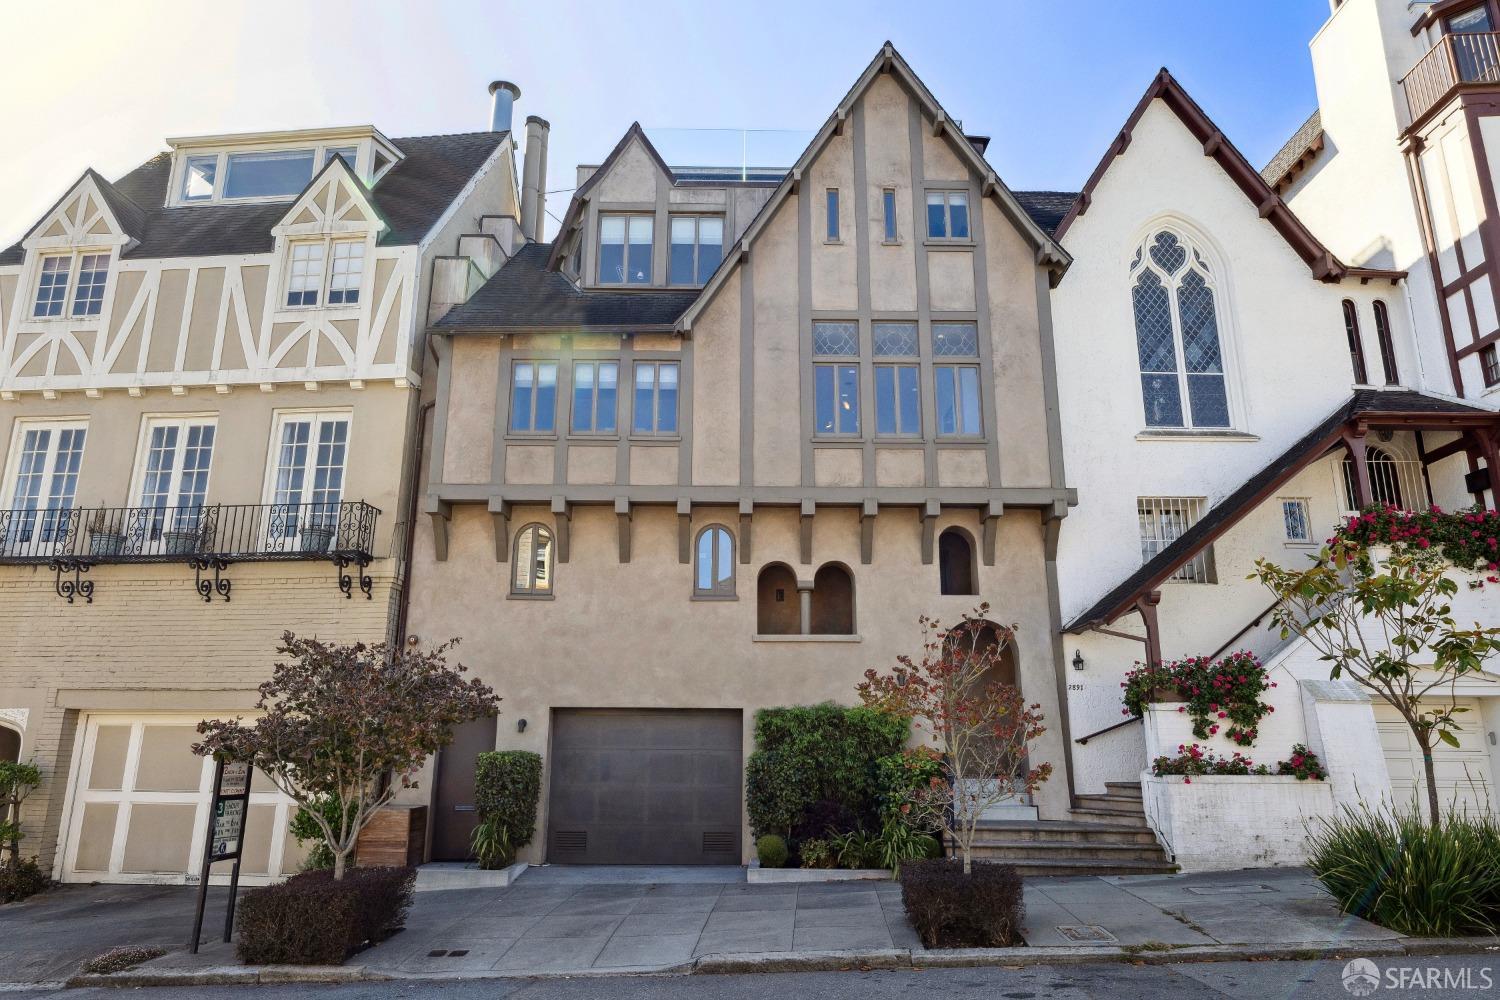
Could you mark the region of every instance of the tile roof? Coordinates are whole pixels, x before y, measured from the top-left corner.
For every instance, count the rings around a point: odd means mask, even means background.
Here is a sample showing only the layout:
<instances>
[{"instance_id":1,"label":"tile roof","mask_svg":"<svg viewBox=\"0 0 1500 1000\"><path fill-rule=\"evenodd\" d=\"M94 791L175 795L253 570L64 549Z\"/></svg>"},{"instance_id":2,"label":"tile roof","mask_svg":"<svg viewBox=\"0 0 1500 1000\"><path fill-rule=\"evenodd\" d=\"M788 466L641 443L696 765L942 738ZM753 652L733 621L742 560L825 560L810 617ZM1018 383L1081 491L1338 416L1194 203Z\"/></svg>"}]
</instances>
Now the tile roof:
<instances>
[{"instance_id":1,"label":"tile roof","mask_svg":"<svg viewBox=\"0 0 1500 1000\"><path fill-rule=\"evenodd\" d=\"M1320 109L1315 109L1309 117L1296 131L1260 172L1263 179L1271 185L1276 185L1293 165L1299 161L1322 133Z\"/></svg>"},{"instance_id":2,"label":"tile roof","mask_svg":"<svg viewBox=\"0 0 1500 1000\"><path fill-rule=\"evenodd\" d=\"M668 290L620 291L577 288L562 272L546 269L552 248L550 243L530 243L522 248L466 302L453 309L433 325L446 330L496 330L586 328L632 331L670 328L700 293L696 290Z\"/></svg>"},{"instance_id":3,"label":"tile roof","mask_svg":"<svg viewBox=\"0 0 1500 1000\"><path fill-rule=\"evenodd\" d=\"M185 257L269 252L275 243L270 231L288 210L289 202L243 205L225 204L164 208L172 155L163 151L111 184L101 181L101 190L130 234L141 242L123 255L127 258ZM390 140L406 155L379 180L371 191L376 206L392 228L380 239L383 246L419 243L499 144L506 132L482 132L448 135L410 137ZM24 255L19 243L0 253L0 265L19 263Z\"/></svg>"},{"instance_id":4,"label":"tile roof","mask_svg":"<svg viewBox=\"0 0 1500 1000\"><path fill-rule=\"evenodd\" d=\"M1064 627L1063 632L1076 632L1095 625L1106 624L1123 613L1135 599L1188 560L1265 499L1265 492L1324 453L1342 425L1365 414L1456 416L1489 415L1500 421L1500 414L1451 399L1408 390L1378 390L1356 390L1351 397L1279 455L1216 504L1181 535Z\"/></svg>"}]
</instances>

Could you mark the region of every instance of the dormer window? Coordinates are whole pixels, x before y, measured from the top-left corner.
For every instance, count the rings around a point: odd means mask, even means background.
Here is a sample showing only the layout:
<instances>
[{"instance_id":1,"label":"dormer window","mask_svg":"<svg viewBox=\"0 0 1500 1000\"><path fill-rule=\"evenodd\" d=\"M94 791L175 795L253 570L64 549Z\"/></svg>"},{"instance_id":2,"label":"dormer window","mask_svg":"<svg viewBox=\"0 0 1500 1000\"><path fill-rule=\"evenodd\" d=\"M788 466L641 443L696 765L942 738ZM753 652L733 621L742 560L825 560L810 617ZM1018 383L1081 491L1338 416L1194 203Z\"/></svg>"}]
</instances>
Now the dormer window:
<instances>
[{"instance_id":1,"label":"dormer window","mask_svg":"<svg viewBox=\"0 0 1500 1000\"><path fill-rule=\"evenodd\" d=\"M338 157L366 184L371 186L400 159L400 151L374 129L346 128L320 133L298 132L268 133L257 136L207 136L168 140L176 152L170 202L177 205L243 201L264 201L296 198L318 174Z\"/></svg>"},{"instance_id":2,"label":"dormer window","mask_svg":"<svg viewBox=\"0 0 1500 1000\"><path fill-rule=\"evenodd\" d=\"M110 260L110 253L90 253L68 254L50 254L41 258L36 296L32 314L34 318L58 318L64 316L68 303L68 290L71 285L74 289L71 306L66 312L74 318L96 317L101 313Z\"/></svg>"},{"instance_id":3,"label":"dormer window","mask_svg":"<svg viewBox=\"0 0 1500 1000\"><path fill-rule=\"evenodd\" d=\"M600 216L599 269L599 284L651 284L652 273L653 217L645 215L620 215L609 214Z\"/></svg>"},{"instance_id":4,"label":"dormer window","mask_svg":"<svg viewBox=\"0 0 1500 1000\"><path fill-rule=\"evenodd\" d=\"M286 150L273 152L237 153L228 155L223 197L227 199L294 196L302 191L310 181L313 175L314 155L313 150Z\"/></svg>"},{"instance_id":5,"label":"dormer window","mask_svg":"<svg viewBox=\"0 0 1500 1000\"><path fill-rule=\"evenodd\" d=\"M357 240L295 242L290 245L287 278L286 307L291 308L309 308L325 304L329 306L354 306L360 301L360 288L362 284L365 242Z\"/></svg>"},{"instance_id":6,"label":"dormer window","mask_svg":"<svg viewBox=\"0 0 1500 1000\"><path fill-rule=\"evenodd\" d=\"M183 201L199 201L211 199L214 195L218 161L218 155L191 156L187 158L184 173L182 197Z\"/></svg>"}]
</instances>

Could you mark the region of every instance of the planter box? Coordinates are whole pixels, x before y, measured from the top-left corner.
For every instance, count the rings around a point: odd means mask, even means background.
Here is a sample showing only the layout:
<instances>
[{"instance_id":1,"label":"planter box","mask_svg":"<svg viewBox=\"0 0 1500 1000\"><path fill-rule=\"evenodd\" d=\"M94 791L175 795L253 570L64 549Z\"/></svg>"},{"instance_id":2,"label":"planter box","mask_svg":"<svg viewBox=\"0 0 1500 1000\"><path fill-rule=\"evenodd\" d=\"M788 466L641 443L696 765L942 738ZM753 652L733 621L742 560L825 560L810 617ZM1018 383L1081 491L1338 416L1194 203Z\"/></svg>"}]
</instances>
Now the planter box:
<instances>
[{"instance_id":1,"label":"planter box","mask_svg":"<svg viewBox=\"0 0 1500 1000\"><path fill-rule=\"evenodd\" d=\"M321 553L329 551L336 530L333 526L314 525L302 527L299 532L299 543L300 551L310 553Z\"/></svg>"},{"instance_id":2,"label":"planter box","mask_svg":"<svg viewBox=\"0 0 1500 1000\"><path fill-rule=\"evenodd\" d=\"M892 871L885 869L841 869L763 868L756 858L747 866L747 882L759 884L790 883L812 883L863 880L892 880Z\"/></svg>"},{"instance_id":3,"label":"planter box","mask_svg":"<svg viewBox=\"0 0 1500 1000\"><path fill-rule=\"evenodd\" d=\"M525 862L518 862L506 868L489 870L481 869L472 862L429 862L418 867L415 890L422 891L505 887L514 883L530 866Z\"/></svg>"},{"instance_id":4,"label":"planter box","mask_svg":"<svg viewBox=\"0 0 1500 1000\"><path fill-rule=\"evenodd\" d=\"M1306 863L1306 822L1333 813L1332 790L1327 781L1302 781L1290 776L1191 776L1154 776L1147 772L1142 775L1144 807L1150 825L1172 859L1186 872L1262 867L1300 866Z\"/></svg>"},{"instance_id":5,"label":"planter box","mask_svg":"<svg viewBox=\"0 0 1500 1000\"><path fill-rule=\"evenodd\" d=\"M427 816L427 806L405 806L387 805L379 810L359 833L356 848L356 863L363 866L417 866L422 864L425 848Z\"/></svg>"},{"instance_id":6,"label":"planter box","mask_svg":"<svg viewBox=\"0 0 1500 1000\"><path fill-rule=\"evenodd\" d=\"M170 530L162 533L163 551L169 555L184 555L193 554L197 552L201 542L201 532L195 529L193 530Z\"/></svg>"}]
</instances>

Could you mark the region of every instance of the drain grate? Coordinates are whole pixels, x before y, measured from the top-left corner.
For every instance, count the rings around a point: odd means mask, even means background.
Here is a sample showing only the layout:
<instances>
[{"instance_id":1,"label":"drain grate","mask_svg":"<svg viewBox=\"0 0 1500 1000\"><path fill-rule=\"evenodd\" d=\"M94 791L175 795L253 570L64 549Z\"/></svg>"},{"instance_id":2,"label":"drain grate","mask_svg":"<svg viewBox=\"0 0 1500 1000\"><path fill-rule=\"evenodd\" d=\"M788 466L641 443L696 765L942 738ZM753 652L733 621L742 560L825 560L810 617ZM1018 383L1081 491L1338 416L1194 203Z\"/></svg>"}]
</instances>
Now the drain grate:
<instances>
[{"instance_id":1,"label":"drain grate","mask_svg":"<svg viewBox=\"0 0 1500 1000\"><path fill-rule=\"evenodd\" d=\"M470 953L468 949L457 949L453 950L443 949L434 949L427 952L427 957L436 958L440 958L444 957L455 958L465 956Z\"/></svg>"},{"instance_id":2,"label":"drain grate","mask_svg":"<svg viewBox=\"0 0 1500 1000\"><path fill-rule=\"evenodd\" d=\"M1229 895L1263 893L1274 893L1276 890L1269 886L1262 884L1228 884L1217 886L1193 886L1185 888L1187 892L1199 895Z\"/></svg>"},{"instance_id":3,"label":"drain grate","mask_svg":"<svg viewBox=\"0 0 1500 1000\"><path fill-rule=\"evenodd\" d=\"M1079 943L1107 943L1116 941L1116 937L1101 925L1058 925L1056 930L1068 940Z\"/></svg>"}]
</instances>

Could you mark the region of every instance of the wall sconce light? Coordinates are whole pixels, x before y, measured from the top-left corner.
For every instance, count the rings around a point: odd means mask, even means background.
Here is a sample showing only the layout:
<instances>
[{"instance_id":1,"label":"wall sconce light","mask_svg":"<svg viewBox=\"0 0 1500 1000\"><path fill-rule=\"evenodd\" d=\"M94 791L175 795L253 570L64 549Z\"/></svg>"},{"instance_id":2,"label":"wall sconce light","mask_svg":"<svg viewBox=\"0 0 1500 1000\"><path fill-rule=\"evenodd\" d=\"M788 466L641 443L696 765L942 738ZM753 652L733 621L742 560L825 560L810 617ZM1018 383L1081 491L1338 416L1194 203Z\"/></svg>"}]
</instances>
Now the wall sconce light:
<instances>
[{"instance_id":1,"label":"wall sconce light","mask_svg":"<svg viewBox=\"0 0 1500 1000\"><path fill-rule=\"evenodd\" d=\"M1072 665L1076 672L1085 670L1085 661L1080 649L1075 649L1075 653L1072 659Z\"/></svg>"},{"instance_id":2,"label":"wall sconce light","mask_svg":"<svg viewBox=\"0 0 1500 1000\"><path fill-rule=\"evenodd\" d=\"M518 733L524 733L527 727L527 720L523 718L518 720L517 727Z\"/></svg>"}]
</instances>

